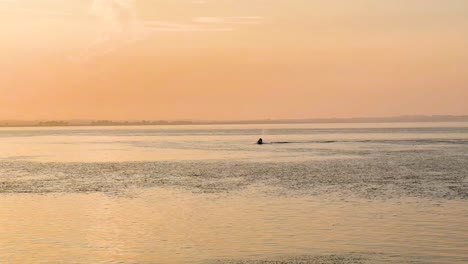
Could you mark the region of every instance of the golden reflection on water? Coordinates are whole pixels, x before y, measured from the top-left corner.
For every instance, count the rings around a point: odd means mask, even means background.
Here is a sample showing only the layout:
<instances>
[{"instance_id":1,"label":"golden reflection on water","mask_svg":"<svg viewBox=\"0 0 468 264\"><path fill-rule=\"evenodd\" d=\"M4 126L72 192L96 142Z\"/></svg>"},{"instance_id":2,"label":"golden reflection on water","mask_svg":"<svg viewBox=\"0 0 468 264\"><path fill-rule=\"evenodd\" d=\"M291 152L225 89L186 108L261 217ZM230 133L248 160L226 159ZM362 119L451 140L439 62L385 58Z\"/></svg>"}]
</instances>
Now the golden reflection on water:
<instances>
[{"instance_id":1,"label":"golden reflection on water","mask_svg":"<svg viewBox=\"0 0 468 264\"><path fill-rule=\"evenodd\" d=\"M133 197L116 197L98 194L8 195L0 197L0 259L9 263L182 263L201 262L212 259L251 259L285 255L345 253L351 252L376 253L404 257L421 257L434 263L461 263L466 260L468 227L467 223L468 209L464 201L445 201L441 203L427 200L403 199L398 201L342 200L336 197L273 196L258 188L252 188L243 191L226 194L197 194L180 190L154 189L139 192ZM394 264L402 259L396 258Z\"/></svg>"},{"instance_id":2,"label":"golden reflection on water","mask_svg":"<svg viewBox=\"0 0 468 264\"><path fill-rule=\"evenodd\" d=\"M48 128L0 129L0 169L3 191L15 194L0 194L0 263L197 263L215 259L258 259L294 255L347 254L351 252L364 255L375 254L384 263L468 263L468 207L465 199L466 167L464 161L468 136L466 125L452 124L453 128L432 130L437 124L425 124L391 124L399 130L359 130L366 127L385 128L390 124L215 126L94 128ZM255 145L258 133L265 134L268 141L307 141L311 144ZM293 166L316 159L335 159L333 163L306 163L321 169L298 173ZM305 183L314 191L327 190L328 196L297 195L294 186ZM146 188L151 177L157 179L150 186L166 186L161 183L173 181L172 187L131 191L132 186ZM49 192L109 191L112 195L90 193L22 194L26 192ZM366 194L370 199L347 198L346 193ZM315 130L335 126L342 128L357 127L358 130ZM409 132L402 128L414 126L430 128ZM237 179L242 179L246 189L235 188ZM373 188L383 186L384 193L372 193ZM333 144L313 143L333 139ZM279 163L262 167L263 161ZM282 186L289 189L286 193L276 190ZM218 190L213 194L196 193L205 191ZM179 161L164 165L158 161ZM139 164L134 161L148 161L152 164ZM347 176L352 176L360 180L348 181ZM329 170L330 166L339 166L337 171ZM250 161L239 168L239 161ZM208 188L210 184L219 184L218 188ZM136 176L146 173L148 169L148 178ZM208 166L207 160L219 160ZM413 200L407 196L426 197ZM112 162L120 163L114 169ZM193 192L169 188L176 187ZM179 163L186 160L198 162ZM88 163L100 163L93 167ZM274 185L275 181L287 181ZM270 187L259 187L262 183ZM350 157L356 160L343 160Z\"/></svg>"}]
</instances>

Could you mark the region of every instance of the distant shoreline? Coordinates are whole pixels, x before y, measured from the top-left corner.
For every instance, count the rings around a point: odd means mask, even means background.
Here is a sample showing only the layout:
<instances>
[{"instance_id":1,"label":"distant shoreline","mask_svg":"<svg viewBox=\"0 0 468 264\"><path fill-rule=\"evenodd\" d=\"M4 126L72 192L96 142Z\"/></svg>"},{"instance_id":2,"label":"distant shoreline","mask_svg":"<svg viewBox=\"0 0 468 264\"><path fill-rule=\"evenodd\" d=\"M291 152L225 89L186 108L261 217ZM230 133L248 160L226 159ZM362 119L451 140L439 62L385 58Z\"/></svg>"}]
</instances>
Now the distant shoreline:
<instances>
[{"instance_id":1,"label":"distant shoreline","mask_svg":"<svg viewBox=\"0 0 468 264\"><path fill-rule=\"evenodd\" d=\"M407 116L387 117L365 118L327 118L305 119L275 119L253 120L223 121L198 121L194 120L184 121L149 121L145 120L139 121L124 121L102 120L64 120L42 121L24 121L18 120L4 121L0 121L0 127L8 128L21 127L64 127L103 126L170 126L193 125L230 125L279 124L313 124L354 123L405 123L418 122L422 123L435 122L468 122L468 115L459 116L439 115L431 116Z\"/></svg>"}]
</instances>

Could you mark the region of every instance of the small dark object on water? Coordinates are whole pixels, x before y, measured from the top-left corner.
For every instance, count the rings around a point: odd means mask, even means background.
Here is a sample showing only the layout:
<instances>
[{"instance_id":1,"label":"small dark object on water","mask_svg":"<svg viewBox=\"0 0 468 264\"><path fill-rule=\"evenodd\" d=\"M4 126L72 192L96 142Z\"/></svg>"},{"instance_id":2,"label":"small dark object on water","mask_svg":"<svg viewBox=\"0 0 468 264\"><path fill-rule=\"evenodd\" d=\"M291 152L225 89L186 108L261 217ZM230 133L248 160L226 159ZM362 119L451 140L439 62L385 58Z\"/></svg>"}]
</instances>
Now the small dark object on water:
<instances>
[{"instance_id":1,"label":"small dark object on water","mask_svg":"<svg viewBox=\"0 0 468 264\"><path fill-rule=\"evenodd\" d=\"M261 137L257 142L257 144L262 145L263 144L263 140Z\"/></svg>"}]
</instances>

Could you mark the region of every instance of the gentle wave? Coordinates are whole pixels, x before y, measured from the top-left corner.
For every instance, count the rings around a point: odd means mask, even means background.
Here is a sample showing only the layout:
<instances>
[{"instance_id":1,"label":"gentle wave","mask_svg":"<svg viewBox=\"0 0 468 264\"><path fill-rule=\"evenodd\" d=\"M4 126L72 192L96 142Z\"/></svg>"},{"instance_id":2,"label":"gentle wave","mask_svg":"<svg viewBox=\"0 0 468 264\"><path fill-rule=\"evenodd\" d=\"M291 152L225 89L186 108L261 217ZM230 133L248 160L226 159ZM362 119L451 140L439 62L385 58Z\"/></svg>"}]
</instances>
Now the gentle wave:
<instances>
[{"instance_id":1,"label":"gentle wave","mask_svg":"<svg viewBox=\"0 0 468 264\"><path fill-rule=\"evenodd\" d=\"M342 141L336 140L312 141L280 141L266 142L262 144L319 144L342 143L374 143L395 144L459 144L463 145L468 144L468 140L459 140L455 139L449 140L427 139L405 139L403 140L400 139L396 140L340 140Z\"/></svg>"}]
</instances>

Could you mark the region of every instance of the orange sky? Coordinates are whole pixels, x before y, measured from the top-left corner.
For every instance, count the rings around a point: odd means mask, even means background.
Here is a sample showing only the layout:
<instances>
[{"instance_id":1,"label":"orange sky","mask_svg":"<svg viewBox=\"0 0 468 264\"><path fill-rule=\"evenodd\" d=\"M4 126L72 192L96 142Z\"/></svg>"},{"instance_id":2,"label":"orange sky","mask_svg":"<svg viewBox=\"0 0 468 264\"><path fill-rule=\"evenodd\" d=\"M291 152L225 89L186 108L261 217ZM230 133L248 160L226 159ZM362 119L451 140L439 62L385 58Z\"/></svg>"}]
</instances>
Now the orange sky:
<instances>
[{"instance_id":1,"label":"orange sky","mask_svg":"<svg viewBox=\"0 0 468 264\"><path fill-rule=\"evenodd\" d=\"M0 119L233 119L386 116L412 114L468 114L468 2L464 0L326 0L44 0L0 0Z\"/></svg>"}]
</instances>

